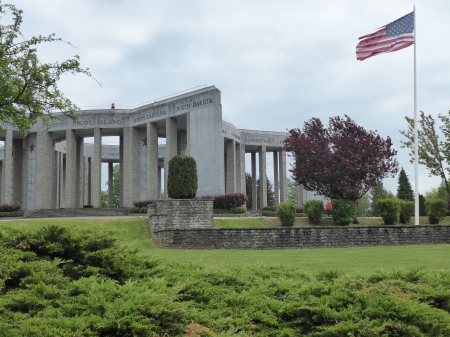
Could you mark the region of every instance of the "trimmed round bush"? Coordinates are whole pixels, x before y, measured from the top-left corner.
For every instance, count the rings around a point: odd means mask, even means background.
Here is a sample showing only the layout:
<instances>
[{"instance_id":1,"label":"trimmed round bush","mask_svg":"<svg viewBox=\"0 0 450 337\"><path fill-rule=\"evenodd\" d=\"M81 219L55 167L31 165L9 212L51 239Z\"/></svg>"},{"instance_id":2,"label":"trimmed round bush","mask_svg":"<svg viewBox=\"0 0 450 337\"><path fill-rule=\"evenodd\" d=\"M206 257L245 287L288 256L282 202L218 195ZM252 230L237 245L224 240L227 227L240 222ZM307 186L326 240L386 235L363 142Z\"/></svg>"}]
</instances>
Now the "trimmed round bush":
<instances>
[{"instance_id":1,"label":"trimmed round bush","mask_svg":"<svg viewBox=\"0 0 450 337\"><path fill-rule=\"evenodd\" d=\"M283 226L293 226L293 225L295 221L295 204L291 202L282 202L278 204L276 211L276 215L277 217L280 221Z\"/></svg>"},{"instance_id":2,"label":"trimmed round bush","mask_svg":"<svg viewBox=\"0 0 450 337\"><path fill-rule=\"evenodd\" d=\"M415 206L413 201L408 201L399 199L398 201L400 206L400 213L399 222L403 224L406 224L410 223L411 218L414 214L414 210Z\"/></svg>"},{"instance_id":3,"label":"trimmed round bush","mask_svg":"<svg viewBox=\"0 0 450 337\"><path fill-rule=\"evenodd\" d=\"M189 156L181 156L177 155L170 159L169 163L167 183L168 195L170 198L177 199L190 199L195 198L198 187L198 182L197 167L195 159Z\"/></svg>"},{"instance_id":4,"label":"trimmed round bush","mask_svg":"<svg viewBox=\"0 0 450 337\"><path fill-rule=\"evenodd\" d=\"M425 201L426 211L430 224L439 224L440 221L446 216L447 212L447 201L440 199L433 199Z\"/></svg>"},{"instance_id":5,"label":"trimmed round bush","mask_svg":"<svg viewBox=\"0 0 450 337\"><path fill-rule=\"evenodd\" d=\"M355 202L351 200L341 199L336 199L332 201L333 208L333 212L332 217L335 224L343 226L347 226L355 220L356 214L356 207Z\"/></svg>"},{"instance_id":6,"label":"trimmed round bush","mask_svg":"<svg viewBox=\"0 0 450 337\"><path fill-rule=\"evenodd\" d=\"M377 201L377 205L379 210L379 213L383 220L385 225L393 225L398 224L400 216L400 205L397 198L388 198L386 199L380 199Z\"/></svg>"},{"instance_id":7,"label":"trimmed round bush","mask_svg":"<svg viewBox=\"0 0 450 337\"><path fill-rule=\"evenodd\" d=\"M304 208L308 218L310 224L319 224L321 220L324 209L323 201L319 200L309 200L305 202L304 203Z\"/></svg>"}]
</instances>

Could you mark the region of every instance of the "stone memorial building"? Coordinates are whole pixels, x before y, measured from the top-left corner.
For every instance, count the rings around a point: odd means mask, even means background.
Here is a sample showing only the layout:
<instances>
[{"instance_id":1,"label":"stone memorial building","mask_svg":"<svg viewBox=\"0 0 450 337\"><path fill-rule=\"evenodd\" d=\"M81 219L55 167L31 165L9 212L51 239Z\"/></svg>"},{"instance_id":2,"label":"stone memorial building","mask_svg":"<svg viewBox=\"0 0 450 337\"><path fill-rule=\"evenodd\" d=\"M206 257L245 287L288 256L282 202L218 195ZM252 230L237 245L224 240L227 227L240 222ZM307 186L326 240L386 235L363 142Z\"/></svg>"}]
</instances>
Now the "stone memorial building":
<instances>
[{"instance_id":1,"label":"stone memorial building","mask_svg":"<svg viewBox=\"0 0 450 337\"><path fill-rule=\"evenodd\" d=\"M175 155L190 155L196 159L198 172L198 196L239 192L245 193L245 154L250 152L250 167L246 170L252 174L254 190L257 178L264 183L259 195L263 206L267 204L266 184L268 152L273 156L273 178L276 203L287 200L286 171L286 153L280 148L289 133L240 129L222 119L221 93L216 87L212 86L131 109L80 110L76 121L61 114L59 119L52 119L47 126L42 120L35 125L24 138L13 124L1 123L0 139L3 143L0 153L0 204L20 204L25 211L66 208L81 208L87 205L101 208L102 163L108 163L108 181L111 188L113 164L120 163L120 207L133 207L133 201L158 199L162 190L167 191L162 185L166 180L168 161ZM119 136L119 145L102 145L102 136ZM84 141L84 137L93 137L94 142L90 144ZM109 202L112 207L112 192L110 187Z\"/></svg>"}]
</instances>

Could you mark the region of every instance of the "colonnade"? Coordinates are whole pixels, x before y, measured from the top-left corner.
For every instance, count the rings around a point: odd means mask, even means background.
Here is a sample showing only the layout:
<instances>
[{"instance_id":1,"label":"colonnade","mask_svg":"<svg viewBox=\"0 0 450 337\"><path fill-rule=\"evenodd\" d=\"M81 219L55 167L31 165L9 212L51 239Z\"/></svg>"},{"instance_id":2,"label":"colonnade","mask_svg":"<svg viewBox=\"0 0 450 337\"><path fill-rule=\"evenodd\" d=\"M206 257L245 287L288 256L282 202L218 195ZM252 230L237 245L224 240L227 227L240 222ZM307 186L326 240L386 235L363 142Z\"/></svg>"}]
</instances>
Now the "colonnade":
<instances>
[{"instance_id":1,"label":"colonnade","mask_svg":"<svg viewBox=\"0 0 450 337\"><path fill-rule=\"evenodd\" d=\"M62 116L60 120L52 122L48 128L42 123L38 124L24 137L11 125L3 123L0 138L4 145L0 152L0 204L17 203L25 210L92 207L101 207L102 163L108 163L108 204L112 206L112 175L114 163L120 163L120 207L133 207L133 201L159 199L167 181L168 162L175 155L190 155L196 159L199 179L197 196L238 192L246 193L246 153L250 153L250 166L255 196L257 175L260 181L259 198L262 206L267 205L266 181L267 177L267 152L273 152L275 202L287 200L286 173L286 154L281 147L287 133L238 129L231 124L222 120L220 93L214 86L130 110L98 110L80 111L78 119L74 121ZM101 144L104 136L118 136L118 145ZM84 138L93 138L93 143L86 143ZM253 208L256 209L256 198L253 198Z\"/></svg>"}]
</instances>

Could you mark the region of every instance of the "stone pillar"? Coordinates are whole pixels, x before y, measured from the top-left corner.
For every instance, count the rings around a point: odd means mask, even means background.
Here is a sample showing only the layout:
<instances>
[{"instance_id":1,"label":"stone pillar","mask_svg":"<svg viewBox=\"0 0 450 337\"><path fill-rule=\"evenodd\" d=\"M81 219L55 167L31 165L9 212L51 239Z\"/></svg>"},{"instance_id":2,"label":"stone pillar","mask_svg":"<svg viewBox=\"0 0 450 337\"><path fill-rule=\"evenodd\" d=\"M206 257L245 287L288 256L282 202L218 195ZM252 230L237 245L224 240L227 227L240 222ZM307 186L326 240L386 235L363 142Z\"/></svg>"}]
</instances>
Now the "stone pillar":
<instances>
[{"instance_id":1,"label":"stone pillar","mask_svg":"<svg viewBox=\"0 0 450 337\"><path fill-rule=\"evenodd\" d=\"M17 204L21 204L23 200L22 193L23 192L22 185L23 177L22 173L24 152L23 143L24 143L22 139L14 139L13 142L13 199L13 203Z\"/></svg>"},{"instance_id":2,"label":"stone pillar","mask_svg":"<svg viewBox=\"0 0 450 337\"><path fill-rule=\"evenodd\" d=\"M29 138L28 136L24 138L23 143L23 153L22 174L22 210L28 210L28 187L29 167L28 169L29 161ZM0 187L1 185L1 179L0 180ZM0 167L0 172L1 172L1 165ZM0 173L0 177L1 177L1 173ZM1 191L0 194L1 196Z\"/></svg>"},{"instance_id":3,"label":"stone pillar","mask_svg":"<svg viewBox=\"0 0 450 337\"><path fill-rule=\"evenodd\" d=\"M267 185L266 164L266 146L261 146L259 150L259 180L260 184L259 185L259 189L260 205L261 209L266 206L267 206Z\"/></svg>"},{"instance_id":4,"label":"stone pillar","mask_svg":"<svg viewBox=\"0 0 450 337\"><path fill-rule=\"evenodd\" d=\"M65 208L76 208L77 180L77 144L76 135L74 130L68 129L66 132L66 154L65 177Z\"/></svg>"},{"instance_id":5,"label":"stone pillar","mask_svg":"<svg viewBox=\"0 0 450 337\"><path fill-rule=\"evenodd\" d=\"M177 134L177 152L178 154L183 156L187 155L187 131L185 130L179 130Z\"/></svg>"},{"instance_id":6,"label":"stone pillar","mask_svg":"<svg viewBox=\"0 0 450 337\"><path fill-rule=\"evenodd\" d=\"M256 173L256 154L255 152L251 152L251 157L252 185L252 210L257 210L258 191Z\"/></svg>"},{"instance_id":7,"label":"stone pillar","mask_svg":"<svg viewBox=\"0 0 450 337\"><path fill-rule=\"evenodd\" d=\"M299 207L303 207L304 206L304 202L307 201L307 192L304 188L303 185L297 185L297 204Z\"/></svg>"},{"instance_id":8,"label":"stone pillar","mask_svg":"<svg viewBox=\"0 0 450 337\"><path fill-rule=\"evenodd\" d=\"M84 166L85 162L84 151L84 137L77 137L76 140L76 190L75 207L82 208L84 204L84 187L85 173Z\"/></svg>"},{"instance_id":9,"label":"stone pillar","mask_svg":"<svg viewBox=\"0 0 450 337\"><path fill-rule=\"evenodd\" d=\"M55 180L56 176L55 153L52 135L48 132L44 131L42 132L37 132L36 145L36 177L35 200L36 210L45 209L53 209L56 203L56 182Z\"/></svg>"},{"instance_id":10,"label":"stone pillar","mask_svg":"<svg viewBox=\"0 0 450 337\"><path fill-rule=\"evenodd\" d=\"M4 154L2 174L2 181L4 182L2 190L1 204L11 204L13 201L13 130L6 130L6 135L4 145Z\"/></svg>"},{"instance_id":11,"label":"stone pillar","mask_svg":"<svg viewBox=\"0 0 450 337\"><path fill-rule=\"evenodd\" d=\"M128 127L123 130L124 131L123 166L123 207L133 207L133 201L136 201L140 199L140 189L139 182L140 162L139 129L132 127Z\"/></svg>"},{"instance_id":12,"label":"stone pillar","mask_svg":"<svg viewBox=\"0 0 450 337\"><path fill-rule=\"evenodd\" d=\"M101 179L102 147L102 130L99 128L94 128L94 156L92 160L91 175L91 198L92 204L94 208L101 208Z\"/></svg>"},{"instance_id":13,"label":"stone pillar","mask_svg":"<svg viewBox=\"0 0 450 337\"><path fill-rule=\"evenodd\" d=\"M282 149L279 154L279 163L280 191L280 202L284 202L288 200L288 196L287 177L286 156L286 150Z\"/></svg>"},{"instance_id":14,"label":"stone pillar","mask_svg":"<svg viewBox=\"0 0 450 337\"><path fill-rule=\"evenodd\" d=\"M245 193L246 193L246 188L245 167L245 145L236 142L236 192Z\"/></svg>"},{"instance_id":15,"label":"stone pillar","mask_svg":"<svg viewBox=\"0 0 450 337\"><path fill-rule=\"evenodd\" d=\"M3 180L2 182L3 174L3 161L0 161L0 202L1 202L3 190Z\"/></svg>"},{"instance_id":16,"label":"stone pillar","mask_svg":"<svg viewBox=\"0 0 450 337\"><path fill-rule=\"evenodd\" d=\"M166 154L164 160L164 183L165 187L164 188L165 198L168 198L167 184L168 170L168 164L171 158L177 155L177 119L170 117L166 119Z\"/></svg>"},{"instance_id":17,"label":"stone pillar","mask_svg":"<svg viewBox=\"0 0 450 337\"><path fill-rule=\"evenodd\" d=\"M226 172L226 188L225 193L231 193L236 191L236 154L235 141L233 140L225 139L226 166L225 170Z\"/></svg>"},{"instance_id":18,"label":"stone pillar","mask_svg":"<svg viewBox=\"0 0 450 337\"><path fill-rule=\"evenodd\" d=\"M147 189L147 200L154 200L159 199L160 194L158 178L159 174L158 165L158 135L157 124L148 122L147 125Z\"/></svg>"},{"instance_id":19,"label":"stone pillar","mask_svg":"<svg viewBox=\"0 0 450 337\"><path fill-rule=\"evenodd\" d=\"M279 190L279 168L278 153L279 152L275 151L273 153L273 158L274 178L274 191L275 205L278 205L280 199L279 196L280 195Z\"/></svg>"},{"instance_id":20,"label":"stone pillar","mask_svg":"<svg viewBox=\"0 0 450 337\"><path fill-rule=\"evenodd\" d=\"M113 164L115 163L111 162L108 162L108 207L111 208L113 207Z\"/></svg>"},{"instance_id":21,"label":"stone pillar","mask_svg":"<svg viewBox=\"0 0 450 337\"><path fill-rule=\"evenodd\" d=\"M83 205L91 205L90 190L90 178L91 180L90 171L90 166L91 158L89 157L85 157L84 160L84 188Z\"/></svg>"},{"instance_id":22,"label":"stone pillar","mask_svg":"<svg viewBox=\"0 0 450 337\"><path fill-rule=\"evenodd\" d=\"M61 208L62 190L61 186L62 180L62 167L61 169L62 157L63 153L59 152L56 152L55 155L56 178L56 189L55 194L56 192L56 197L55 208L57 209Z\"/></svg>"},{"instance_id":23,"label":"stone pillar","mask_svg":"<svg viewBox=\"0 0 450 337\"><path fill-rule=\"evenodd\" d=\"M66 175L66 155L65 153L61 153L60 160L60 167L61 173L60 178L61 180L60 185L61 193L54 199L60 198L60 199L59 203L61 208L67 208L66 197L66 188L67 184ZM55 203L56 205L56 200Z\"/></svg>"},{"instance_id":24,"label":"stone pillar","mask_svg":"<svg viewBox=\"0 0 450 337\"><path fill-rule=\"evenodd\" d=\"M124 136L120 134L119 141L119 148L120 164L119 162L120 168L119 167L120 172L120 176L119 193L119 207L124 207Z\"/></svg>"},{"instance_id":25,"label":"stone pillar","mask_svg":"<svg viewBox=\"0 0 450 337\"><path fill-rule=\"evenodd\" d=\"M86 172L87 178L87 191L86 204L90 206L92 206L92 165L93 159L92 157L88 157L87 160Z\"/></svg>"}]
</instances>

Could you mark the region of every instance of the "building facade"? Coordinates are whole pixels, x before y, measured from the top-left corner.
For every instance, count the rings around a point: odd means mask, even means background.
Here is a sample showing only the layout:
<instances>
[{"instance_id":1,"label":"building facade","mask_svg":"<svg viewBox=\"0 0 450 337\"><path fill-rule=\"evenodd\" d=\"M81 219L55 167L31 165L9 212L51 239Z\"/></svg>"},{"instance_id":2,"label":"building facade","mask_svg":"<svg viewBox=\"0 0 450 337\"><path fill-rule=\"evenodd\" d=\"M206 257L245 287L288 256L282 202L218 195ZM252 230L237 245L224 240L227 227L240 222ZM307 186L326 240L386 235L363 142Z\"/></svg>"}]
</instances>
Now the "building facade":
<instances>
[{"instance_id":1,"label":"building facade","mask_svg":"<svg viewBox=\"0 0 450 337\"><path fill-rule=\"evenodd\" d=\"M259 196L263 206L267 205L266 183L267 175L267 157L270 152L273 157L273 178L276 203L287 200L286 171L286 154L282 148L284 140L289 133L239 129L230 123L222 120L221 92L215 87L211 86L132 109L83 110L78 113L78 119L73 120L61 114L46 125L42 120L33 127L26 136L22 136L12 124L1 123L0 141L4 144L0 152L0 204L21 204L23 210L29 211L64 208L81 208L87 205L101 208L102 163L108 162L108 180L111 188L113 164L120 163L120 207L132 207L135 200L148 200L160 198L167 176L168 161L175 155L190 155L196 159L198 174L198 196L239 192L245 193L246 152L250 154L250 168L255 196L257 176L263 184ZM118 136L119 145L104 145L101 138L105 136ZM85 143L86 136L94 139L93 144ZM110 188L110 206L112 206L112 193ZM256 197L252 208L256 209Z\"/></svg>"}]
</instances>

